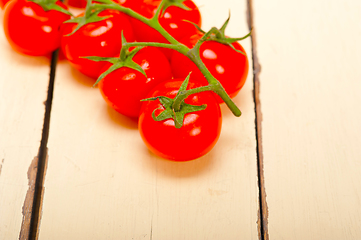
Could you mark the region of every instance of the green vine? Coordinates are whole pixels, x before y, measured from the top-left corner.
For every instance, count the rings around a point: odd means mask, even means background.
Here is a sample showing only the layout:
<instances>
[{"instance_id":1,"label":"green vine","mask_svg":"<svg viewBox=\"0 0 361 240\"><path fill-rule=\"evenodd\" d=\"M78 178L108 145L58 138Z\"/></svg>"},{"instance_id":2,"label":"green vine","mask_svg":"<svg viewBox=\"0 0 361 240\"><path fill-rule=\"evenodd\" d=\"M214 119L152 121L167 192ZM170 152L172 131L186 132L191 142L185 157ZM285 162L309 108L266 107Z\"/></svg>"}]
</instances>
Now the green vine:
<instances>
[{"instance_id":1,"label":"green vine","mask_svg":"<svg viewBox=\"0 0 361 240\"><path fill-rule=\"evenodd\" d=\"M146 18L143 16L128 8L119 5L109 0L96 0L100 3L91 3L91 0L88 0L88 5L86 9L86 12L92 15L94 20L99 12L105 9L112 9L117 10L139 20L158 31L169 43L143 42L123 42L121 56L128 52L129 56L129 48L134 47L143 47L147 46L167 48L175 50L189 58L199 69L207 80L209 84L205 86L187 90L180 90L172 105L174 111L176 112L180 110L183 100L191 94L207 91L212 91L219 95L235 116L240 116L241 112L228 95L223 87L220 83L209 71L200 58L199 50L201 45L204 41L216 41L230 46L236 51L243 53L241 51L234 49L232 43L244 39L252 34L250 33L241 38L227 38L225 35L225 30L228 24L230 18L229 17L220 29L214 27L207 32L204 31L194 24L198 30L204 33L204 35L192 49L179 42L168 33L160 24L158 20L159 16L164 12L165 8L174 5L179 6L185 0L162 0L156 11L155 15L150 19ZM93 57L86 57L89 59L97 61L110 61L110 59L104 59ZM79 20L70 20L69 22L81 21ZM102 78L107 74L103 74L99 77ZM98 21L102 20L99 16ZM97 82L98 82L102 79L98 79Z\"/></svg>"}]
</instances>

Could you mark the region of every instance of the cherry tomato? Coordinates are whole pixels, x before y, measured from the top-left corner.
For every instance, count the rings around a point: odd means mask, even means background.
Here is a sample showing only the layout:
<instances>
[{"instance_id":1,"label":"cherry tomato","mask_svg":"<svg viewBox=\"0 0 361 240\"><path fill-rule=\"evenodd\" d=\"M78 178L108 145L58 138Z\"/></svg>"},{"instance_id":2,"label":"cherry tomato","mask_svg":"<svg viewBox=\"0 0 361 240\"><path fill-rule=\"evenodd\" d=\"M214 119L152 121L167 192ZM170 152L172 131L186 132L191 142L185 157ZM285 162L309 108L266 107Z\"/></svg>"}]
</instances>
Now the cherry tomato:
<instances>
[{"instance_id":1,"label":"cherry tomato","mask_svg":"<svg viewBox=\"0 0 361 240\"><path fill-rule=\"evenodd\" d=\"M189 10L185 10L175 6L171 6L166 9L163 15L159 16L159 22L164 29L169 33L176 39L178 40L184 37L195 33L194 25L186 21L189 21L201 26L201 16L199 11L196 5L190 0L184 0L184 5L191 9ZM168 43L168 41L159 33L154 29L150 27L144 23L134 18L130 18L134 31L136 40L140 42L155 42ZM131 4L128 0L123 3L124 6L132 9L147 18L152 18L154 15L159 4L160 4L161 0L139 0L135 1ZM169 59L170 59L172 51L168 49L161 49Z\"/></svg>"},{"instance_id":2,"label":"cherry tomato","mask_svg":"<svg viewBox=\"0 0 361 240\"><path fill-rule=\"evenodd\" d=\"M210 72L223 86L230 97L232 98L236 96L243 86L247 78L249 66L247 55L237 52L229 46L220 43L215 41L205 41L200 48L200 58ZM203 75L193 62L183 55L177 52L174 52L171 59L171 66L174 77L179 78L185 78L192 70L191 79L196 79L201 81L203 85L209 84ZM201 32L183 39L180 41L191 49L202 36ZM237 42L232 43L234 48L241 51L246 54L244 48ZM217 96L217 100L221 103L224 100Z\"/></svg>"},{"instance_id":3,"label":"cherry tomato","mask_svg":"<svg viewBox=\"0 0 361 240\"><path fill-rule=\"evenodd\" d=\"M4 31L10 45L17 51L24 54L36 56L42 56L47 55L59 48L60 44L61 34L60 27L62 23L70 18L70 16L57 10L44 11L42 7L36 3L25 0L13 0L7 3L4 16ZM57 1L56 4L65 9L67 8L61 1Z\"/></svg>"},{"instance_id":4,"label":"cherry tomato","mask_svg":"<svg viewBox=\"0 0 361 240\"><path fill-rule=\"evenodd\" d=\"M157 121L153 120L152 115L153 111L156 110L155 115L158 116L164 109L158 99L154 101L147 101L143 103L139 120L139 130L142 138L148 148L157 155L163 158L178 161L186 161L195 159L201 157L211 150L216 143L219 137L221 129L222 121L221 113L219 105L211 92L203 92L192 95L185 99L185 103L195 105L200 105L207 104L207 108L204 110L188 113L184 116L183 126L180 128L175 128L175 124L173 119L168 119L161 121ZM176 79L175 80L162 82L148 94L148 97L165 96L171 98L175 97L183 81L184 80ZM200 86L199 83L189 82L188 89Z\"/></svg>"},{"instance_id":5,"label":"cherry tomato","mask_svg":"<svg viewBox=\"0 0 361 240\"><path fill-rule=\"evenodd\" d=\"M67 36L69 34L77 27L77 23L64 23L63 28L63 36L61 40L61 48L66 57L75 68L84 74L92 78L96 79L99 75L105 63L106 62L97 62L82 58L81 57L89 56L112 57L119 53L122 45L121 36L122 30L125 37L129 42L134 41L133 31L126 15L118 11L112 10L105 10L98 14L101 17L107 17L107 18L98 22L89 23L81 27L78 31L71 35Z\"/></svg>"},{"instance_id":6,"label":"cherry tomato","mask_svg":"<svg viewBox=\"0 0 361 240\"><path fill-rule=\"evenodd\" d=\"M120 113L130 117L138 117L142 103L141 100L145 98L148 92L155 86L162 81L169 79L172 77L169 63L167 59L161 51L154 47L146 47L137 52L133 59L133 61L142 67L148 77L146 77L141 73L136 70L126 67L122 67L105 76L99 83L99 89L107 104ZM105 71L112 65L108 62L102 71Z\"/></svg>"}]
</instances>

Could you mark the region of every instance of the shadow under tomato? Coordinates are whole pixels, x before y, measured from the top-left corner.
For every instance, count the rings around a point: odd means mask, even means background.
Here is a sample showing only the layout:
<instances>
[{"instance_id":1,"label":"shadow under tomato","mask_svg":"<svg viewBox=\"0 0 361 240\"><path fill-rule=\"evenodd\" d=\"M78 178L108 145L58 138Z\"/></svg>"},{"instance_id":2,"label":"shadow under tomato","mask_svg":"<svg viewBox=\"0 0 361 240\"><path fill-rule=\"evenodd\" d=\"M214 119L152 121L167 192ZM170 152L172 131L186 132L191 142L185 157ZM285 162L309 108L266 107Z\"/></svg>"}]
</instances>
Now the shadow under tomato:
<instances>
[{"instance_id":1,"label":"shadow under tomato","mask_svg":"<svg viewBox=\"0 0 361 240\"><path fill-rule=\"evenodd\" d=\"M173 161L161 158L154 154L148 150L150 157L146 160L147 163L155 174L161 174L166 177L171 178L188 178L198 176L210 171L213 167L215 160L214 155L212 151L200 158L194 160L181 162L177 161Z\"/></svg>"},{"instance_id":2,"label":"shadow under tomato","mask_svg":"<svg viewBox=\"0 0 361 240\"><path fill-rule=\"evenodd\" d=\"M44 56L31 56L17 51L12 48L8 43L4 41L5 42L0 42L0 45L4 45L0 47L1 48L5 50L0 54L5 58L3 59L11 59L12 62L14 62L19 65L28 67L49 66L50 66L50 59Z\"/></svg>"},{"instance_id":3,"label":"shadow under tomato","mask_svg":"<svg viewBox=\"0 0 361 240\"><path fill-rule=\"evenodd\" d=\"M109 116L112 121L118 125L120 125L128 129L138 129L138 119L136 118L131 118L123 115L119 113L109 106L107 104L107 111ZM106 104L105 102L104 100L104 104Z\"/></svg>"},{"instance_id":4,"label":"shadow under tomato","mask_svg":"<svg viewBox=\"0 0 361 240\"><path fill-rule=\"evenodd\" d=\"M86 86L87 87L92 87L96 81L96 80L89 77L83 74L73 67L71 65L71 72L72 76L76 81L82 85Z\"/></svg>"}]
</instances>

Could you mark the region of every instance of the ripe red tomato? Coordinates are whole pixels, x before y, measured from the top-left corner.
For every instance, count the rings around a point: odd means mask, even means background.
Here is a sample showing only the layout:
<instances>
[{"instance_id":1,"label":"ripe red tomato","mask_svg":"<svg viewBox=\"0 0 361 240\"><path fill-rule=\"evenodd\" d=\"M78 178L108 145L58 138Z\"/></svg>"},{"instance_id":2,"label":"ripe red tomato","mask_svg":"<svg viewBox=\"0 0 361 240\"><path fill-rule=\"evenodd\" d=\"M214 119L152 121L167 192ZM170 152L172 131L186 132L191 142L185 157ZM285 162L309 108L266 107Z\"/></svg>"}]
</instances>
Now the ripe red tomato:
<instances>
[{"instance_id":1,"label":"ripe red tomato","mask_svg":"<svg viewBox=\"0 0 361 240\"><path fill-rule=\"evenodd\" d=\"M61 36L60 27L62 23L70 18L70 16L57 10L44 11L42 7L35 3L25 0L14 0L7 3L4 16L4 31L10 45L17 51L28 55L39 56L47 55L59 48ZM57 1L56 4L65 9L67 9L65 5L60 1Z\"/></svg>"},{"instance_id":2,"label":"ripe red tomato","mask_svg":"<svg viewBox=\"0 0 361 240\"><path fill-rule=\"evenodd\" d=\"M106 62L97 62L82 58L81 57L89 56L112 57L119 53L122 45L121 36L122 31L127 41L134 41L133 31L126 15L118 11L112 10L104 10L98 15L101 17L107 17L107 18L98 22L89 23L81 27L78 31L71 35L67 36L69 34L77 27L77 23L64 23L63 28L63 36L61 40L61 47L66 57L75 68L84 74L92 78L97 79L105 63Z\"/></svg>"},{"instance_id":3,"label":"ripe red tomato","mask_svg":"<svg viewBox=\"0 0 361 240\"><path fill-rule=\"evenodd\" d=\"M142 103L141 100L145 98L148 92L155 86L162 81L172 78L170 66L168 60L161 51L154 47L146 47L137 52L133 59L133 61L142 67L148 77L146 77L141 73L131 68L126 67L122 67L106 75L99 83L99 88L103 97L108 104L110 106L121 114L131 117L138 117ZM111 65L111 63L107 63L103 70L104 73Z\"/></svg>"},{"instance_id":4,"label":"ripe red tomato","mask_svg":"<svg viewBox=\"0 0 361 240\"><path fill-rule=\"evenodd\" d=\"M153 120L152 115L153 111L156 110L155 115L158 116L164 109L158 99L154 101L147 101L143 103L139 120L139 130L142 138L148 148L157 155L164 158L177 161L186 161L195 159L201 157L211 150L216 143L219 137L222 123L221 112L218 104L213 95L209 92L204 92L192 95L185 99L185 103L195 105L200 105L207 104L207 109L195 112L187 113L184 118L183 125L181 128L175 128L175 124L173 119L168 119L161 121L157 121ZM184 80L176 79L175 80L162 82L148 94L148 97L165 96L171 98L175 97L183 81ZM198 83L194 83L190 82L187 89L194 88L201 85Z\"/></svg>"},{"instance_id":5,"label":"ripe red tomato","mask_svg":"<svg viewBox=\"0 0 361 240\"><path fill-rule=\"evenodd\" d=\"M164 29L169 33L177 40L195 33L196 29L192 26L194 25L186 21L189 21L201 26L201 16L199 11L196 5L190 0L184 0L184 5L191 9L189 10L185 10L175 6L171 6L166 9L163 15L159 17L159 22ZM134 18L130 18L132 26L133 26L136 40L140 42L156 42L167 43L168 41L159 33L154 29L148 26L142 22ZM124 6L132 9L147 18L152 18L154 15L159 4L160 4L161 0L137 0L132 3L128 0L123 3ZM172 51L168 49L161 49L169 59L170 59Z\"/></svg>"},{"instance_id":6,"label":"ripe red tomato","mask_svg":"<svg viewBox=\"0 0 361 240\"><path fill-rule=\"evenodd\" d=\"M249 64L247 56L233 50L230 46L214 41L205 41L200 48L200 58L210 72L222 85L230 97L232 98L236 96L243 86L247 78L249 66ZM201 81L203 85L209 84L203 75L193 62L183 55L177 52L174 52L171 59L171 66L174 77L179 78L185 78L192 70L191 79L196 79ZM199 33L183 39L180 42L191 48L193 47L202 36L202 34L198 32ZM234 48L241 51L246 54L244 48L237 42L232 43ZM217 96L217 100L221 103L224 100Z\"/></svg>"}]
</instances>

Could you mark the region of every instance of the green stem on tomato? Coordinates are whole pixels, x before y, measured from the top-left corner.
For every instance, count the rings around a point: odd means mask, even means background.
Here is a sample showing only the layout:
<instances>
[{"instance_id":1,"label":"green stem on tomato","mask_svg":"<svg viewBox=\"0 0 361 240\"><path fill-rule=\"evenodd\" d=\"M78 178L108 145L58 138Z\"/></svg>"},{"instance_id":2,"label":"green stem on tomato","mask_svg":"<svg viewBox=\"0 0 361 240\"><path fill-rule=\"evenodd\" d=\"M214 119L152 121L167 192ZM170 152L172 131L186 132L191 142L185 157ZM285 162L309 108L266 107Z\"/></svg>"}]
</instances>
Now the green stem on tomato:
<instances>
[{"instance_id":1,"label":"green stem on tomato","mask_svg":"<svg viewBox=\"0 0 361 240\"><path fill-rule=\"evenodd\" d=\"M92 6L92 2L91 4L92 0L87 0L87 4L85 9L85 13L84 14L86 18L89 17L93 9Z\"/></svg>"},{"instance_id":2,"label":"green stem on tomato","mask_svg":"<svg viewBox=\"0 0 361 240\"><path fill-rule=\"evenodd\" d=\"M187 53L186 56L196 64L198 68L205 77L210 85L212 85L212 91L213 91L222 98L222 99L236 117L241 116L241 113L242 114L240 110L231 99L223 87L217 79L213 77L213 76L201 60L199 55L199 51L200 45L196 44L196 46Z\"/></svg>"},{"instance_id":3,"label":"green stem on tomato","mask_svg":"<svg viewBox=\"0 0 361 240\"><path fill-rule=\"evenodd\" d=\"M142 22L155 29L156 30L172 44L175 44L180 43L175 39L159 24L158 19L153 17L154 18L149 19L143 16L128 8L115 4L92 4L94 10L98 8L103 9L112 9L120 11ZM161 2L160 6L164 5L164 3L162 4L165 0Z\"/></svg>"},{"instance_id":4,"label":"green stem on tomato","mask_svg":"<svg viewBox=\"0 0 361 240\"><path fill-rule=\"evenodd\" d=\"M172 106L175 112L176 112L180 111L182 102L189 96L193 94L202 92L207 91L213 91L214 89L214 85L209 84L209 85L191 89L179 92L179 96L178 94L174 99L173 106Z\"/></svg>"},{"instance_id":5,"label":"green stem on tomato","mask_svg":"<svg viewBox=\"0 0 361 240\"><path fill-rule=\"evenodd\" d=\"M161 1L157 8L155 13L153 17L152 16L151 20L159 22L158 21L158 19L161 13L163 6L164 8L165 1Z\"/></svg>"}]
</instances>

